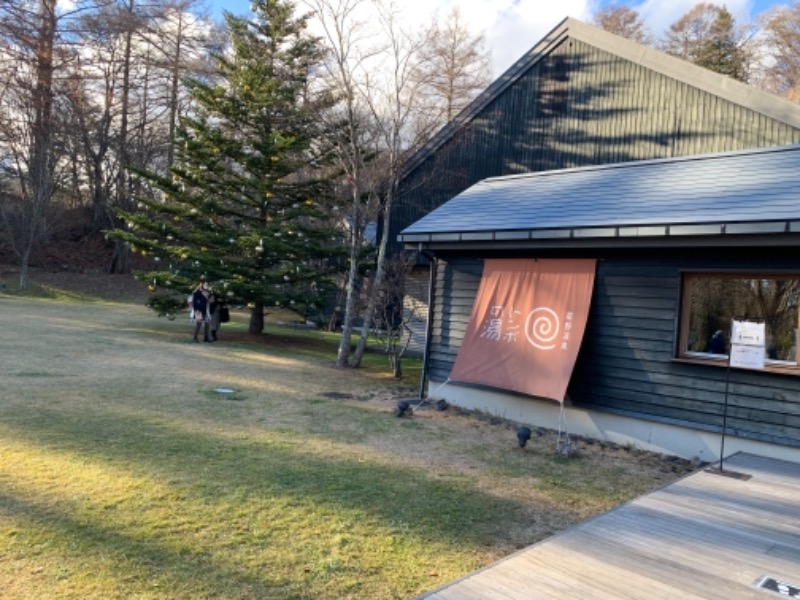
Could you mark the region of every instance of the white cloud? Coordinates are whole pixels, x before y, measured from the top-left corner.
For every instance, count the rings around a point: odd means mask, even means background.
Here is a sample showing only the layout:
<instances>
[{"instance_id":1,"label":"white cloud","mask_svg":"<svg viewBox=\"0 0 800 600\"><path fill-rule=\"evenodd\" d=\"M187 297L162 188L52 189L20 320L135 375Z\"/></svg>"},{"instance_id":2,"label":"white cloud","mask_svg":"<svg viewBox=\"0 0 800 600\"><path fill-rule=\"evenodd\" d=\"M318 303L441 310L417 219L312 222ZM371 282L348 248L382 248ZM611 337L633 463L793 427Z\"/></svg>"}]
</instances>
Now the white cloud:
<instances>
[{"instance_id":1,"label":"white cloud","mask_svg":"<svg viewBox=\"0 0 800 600\"><path fill-rule=\"evenodd\" d=\"M529 50L568 15L585 21L589 13L587 0L558 0L550 2L546 0L518 0L514 2L507 2L504 8L495 13L491 28L487 33L487 40L493 51L494 72L497 76Z\"/></svg>"},{"instance_id":2,"label":"white cloud","mask_svg":"<svg viewBox=\"0 0 800 600\"><path fill-rule=\"evenodd\" d=\"M668 3L661 0L646 0L642 3L633 6L639 13L654 35L659 36L664 32L675 22L692 9L699 2L695 0L672 0ZM753 0L705 0L718 6L725 6L730 13L738 20L747 19L753 8Z\"/></svg>"},{"instance_id":3,"label":"white cloud","mask_svg":"<svg viewBox=\"0 0 800 600\"><path fill-rule=\"evenodd\" d=\"M395 0L402 11L403 20L411 26L427 26L436 18L443 20L453 7L458 7L467 26L476 34L482 32L492 53L493 76L497 77L529 50L568 15L588 23L599 7L614 1L618 4L630 6L638 11L653 34L659 37L673 23L697 4L699 0L582 0L472 0L468 3L461 0ZM705 0L720 6L726 6L736 19L747 19L755 7L763 10L764 6L780 3L780 0Z\"/></svg>"},{"instance_id":4,"label":"white cloud","mask_svg":"<svg viewBox=\"0 0 800 600\"><path fill-rule=\"evenodd\" d=\"M453 7L458 7L468 27L475 33L483 32L493 57L493 75L498 76L515 61L531 48L549 31L568 16L586 20L591 12L589 8L590 0L473 0L466 2L455 0L406 0L402 5L403 14L409 22L421 24L428 23L435 18L443 20Z\"/></svg>"},{"instance_id":5,"label":"white cloud","mask_svg":"<svg viewBox=\"0 0 800 600\"><path fill-rule=\"evenodd\" d=\"M496 77L531 48L565 17L570 16L588 23L599 7L609 4L611 0L505 0L501 3L489 0L476 0L461 7L462 13L469 16L469 21L475 31L484 30L489 46L493 51L493 72ZM629 5L638 11L653 34L659 37L672 24L694 7L699 0L645 0L639 3L618 1L619 5ZM718 0L705 0L720 6L725 6L737 20L747 20L757 5L774 4L771 0Z\"/></svg>"}]
</instances>

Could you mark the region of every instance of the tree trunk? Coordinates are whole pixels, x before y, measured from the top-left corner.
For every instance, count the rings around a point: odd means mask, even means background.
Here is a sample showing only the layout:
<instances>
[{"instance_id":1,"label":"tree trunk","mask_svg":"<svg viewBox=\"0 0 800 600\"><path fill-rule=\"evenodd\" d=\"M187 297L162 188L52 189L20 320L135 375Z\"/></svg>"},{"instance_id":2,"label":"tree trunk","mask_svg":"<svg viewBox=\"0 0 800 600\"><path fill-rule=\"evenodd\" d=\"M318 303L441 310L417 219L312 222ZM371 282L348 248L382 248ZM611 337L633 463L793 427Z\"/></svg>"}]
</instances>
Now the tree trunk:
<instances>
[{"instance_id":1,"label":"tree trunk","mask_svg":"<svg viewBox=\"0 0 800 600\"><path fill-rule=\"evenodd\" d=\"M110 274L119 273L127 273L129 270L129 264L130 250L126 243L121 241L115 241L113 253L109 265L108 271Z\"/></svg>"},{"instance_id":2,"label":"tree trunk","mask_svg":"<svg viewBox=\"0 0 800 600\"><path fill-rule=\"evenodd\" d=\"M390 364L393 378L398 379L402 379L402 373L401 356L396 352L392 351L389 355Z\"/></svg>"},{"instance_id":3,"label":"tree trunk","mask_svg":"<svg viewBox=\"0 0 800 600\"><path fill-rule=\"evenodd\" d=\"M125 33L123 54L121 102L120 109L120 124L117 143L118 162L116 178L116 208L130 209L130 194L128 188L128 176L127 172L130 162L128 147L129 139L129 112L131 91L130 86L130 77L132 65L132 40L133 36L135 0L129 0L126 8L129 14ZM116 242L110 272L123 274L129 272L129 248L120 242Z\"/></svg>"},{"instance_id":4,"label":"tree trunk","mask_svg":"<svg viewBox=\"0 0 800 600\"><path fill-rule=\"evenodd\" d=\"M264 328L264 305L262 301L257 301L251 312L249 324L248 332L252 334L259 334L263 332Z\"/></svg>"},{"instance_id":5,"label":"tree trunk","mask_svg":"<svg viewBox=\"0 0 800 600\"><path fill-rule=\"evenodd\" d=\"M364 315L364 320L358 344L352 358L351 367L359 367L365 351L371 326L373 321L385 274L386 266L386 257L391 210L393 202L395 182L393 182L388 193L383 210L384 227L379 246L375 276L369 296L368 305Z\"/></svg>"},{"instance_id":6,"label":"tree trunk","mask_svg":"<svg viewBox=\"0 0 800 600\"><path fill-rule=\"evenodd\" d=\"M354 180L353 203L353 221L350 239L350 262L348 276L345 309L342 325L342 333L338 349L336 367L341 368L347 367L350 351L357 292L356 288L358 275L361 240L361 209L358 185Z\"/></svg>"},{"instance_id":7,"label":"tree trunk","mask_svg":"<svg viewBox=\"0 0 800 600\"><path fill-rule=\"evenodd\" d=\"M40 3L40 24L37 32L36 51L36 81L32 99L33 121L31 129L32 140L28 178L27 192L25 216L26 239L22 241L20 287L28 287L28 271L31 254L37 240L43 234L46 221L47 208L53 195L55 183L53 149L54 145L53 94L53 84L54 66L53 60L56 32L56 0L45 0Z\"/></svg>"},{"instance_id":8,"label":"tree trunk","mask_svg":"<svg viewBox=\"0 0 800 600\"><path fill-rule=\"evenodd\" d=\"M20 271L19 284L20 289L27 289L29 280L29 267L30 253L26 251L23 255L21 259Z\"/></svg>"}]
</instances>

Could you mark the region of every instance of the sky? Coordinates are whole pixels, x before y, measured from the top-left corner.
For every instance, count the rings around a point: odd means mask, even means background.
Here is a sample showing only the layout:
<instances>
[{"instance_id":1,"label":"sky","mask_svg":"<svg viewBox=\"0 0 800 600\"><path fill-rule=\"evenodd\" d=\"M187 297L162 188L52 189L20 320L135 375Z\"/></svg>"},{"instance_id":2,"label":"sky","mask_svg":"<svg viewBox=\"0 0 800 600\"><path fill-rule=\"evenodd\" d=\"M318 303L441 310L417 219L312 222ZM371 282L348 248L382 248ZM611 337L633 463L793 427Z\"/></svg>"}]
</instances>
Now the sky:
<instances>
[{"instance_id":1,"label":"sky","mask_svg":"<svg viewBox=\"0 0 800 600\"><path fill-rule=\"evenodd\" d=\"M701 0L468 0L402 0L401 4L411 23L434 19L437 13L443 19L452 8L457 6L465 20L474 32L484 34L492 56L493 77L497 77L533 46L562 20L568 15L588 23L598 8L613 4L632 7L637 10L653 34L659 35ZM770 8L785 4L793 4L795 0L711 0L713 4L724 5L739 20L747 20ZM223 9L237 15L245 15L249 10L249 0L208 0L214 16L219 17Z\"/></svg>"}]
</instances>

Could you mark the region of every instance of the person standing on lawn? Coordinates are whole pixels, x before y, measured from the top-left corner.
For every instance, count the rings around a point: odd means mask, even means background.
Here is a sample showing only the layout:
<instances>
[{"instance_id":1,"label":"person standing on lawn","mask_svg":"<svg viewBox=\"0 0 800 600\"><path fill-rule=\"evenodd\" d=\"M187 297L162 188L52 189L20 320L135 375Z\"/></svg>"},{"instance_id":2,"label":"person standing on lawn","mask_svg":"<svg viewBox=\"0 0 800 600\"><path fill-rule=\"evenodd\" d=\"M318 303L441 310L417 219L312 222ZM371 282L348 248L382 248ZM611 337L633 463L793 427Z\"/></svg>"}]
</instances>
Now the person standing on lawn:
<instances>
[{"instance_id":1,"label":"person standing on lawn","mask_svg":"<svg viewBox=\"0 0 800 600\"><path fill-rule=\"evenodd\" d=\"M205 278L201 278L199 283L192 295L192 303L193 317L195 325L193 341L198 342L198 336L202 325L204 333L204 342L210 342L209 333L209 329L211 317L209 299L211 294Z\"/></svg>"},{"instance_id":2,"label":"person standing on lawn","mask_svg":"<svg viewBox=\"0 0 800 600\"><path fill-rule=\"evenodd\" d=\"M214 342L218 341L217 333L220 329L222 309L224 304L222 297L215 293L213 289L209 288L209 301L210 323L210 329L211 341Z\"/></svg>"}]
</instances>

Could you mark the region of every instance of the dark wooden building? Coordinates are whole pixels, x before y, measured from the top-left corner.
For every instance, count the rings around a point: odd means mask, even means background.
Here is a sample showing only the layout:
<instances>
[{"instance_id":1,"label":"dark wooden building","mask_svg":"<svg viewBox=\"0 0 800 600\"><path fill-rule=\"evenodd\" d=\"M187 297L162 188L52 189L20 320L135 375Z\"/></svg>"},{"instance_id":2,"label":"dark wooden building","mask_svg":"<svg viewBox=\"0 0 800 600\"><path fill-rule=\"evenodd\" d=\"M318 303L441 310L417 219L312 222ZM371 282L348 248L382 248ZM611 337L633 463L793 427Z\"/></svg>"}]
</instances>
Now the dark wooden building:
<instances>
[{"instance_id":1,"label":"dark wooden building","mask_svg":"<svg viewBox=\"0 0 800 600\"><path fill-rule=\"evenodd\" d=\"M389 235L395 253L403 248L396 238L399 232L462 191L485 178L560 169L800 143L800 106L712 72L567 17L409 160L390 222ZM420 266L408 280L407 306L417 316L417 346L421 347L427 300L427 269Z\"/></svg>"},{"instance_id":2,"label":"dark wooden building","mask_svg":"<svg viewBox=\"0 0 800 600\"><path fill-rule=\"evenodd\" d=\"M557 169L800 143L800 106L722 76L568 17L505 72L408 162L391 223L391 232L397 233L461 191L484 178Z\"/></svg>"},{"instance_id":3,"label":"dark wooden building","mask_svg":"<svg viewBox=\"0 0 800 600\"><path fill-rule=\"evenodd\" d=\"M800 299L800 144L774 148L615 164L488 179L468 189L404 230L400 241L433 257L435 279L426 366L430 396L531 424L556 427L560 408L556 402L447 382L475 300L485 258L594 258L598 263L587 328L569 388L567 427L576 433L712 461L718 458L723 421L730 439L726 448L782 456L793 452L800 458L800 366L797 343ZM728 337L732 320L744 318L767 322L766 365L760 370L728 369L728 350L711 350L707 340L720 328Z\"/></svg>"}]
</instances>

